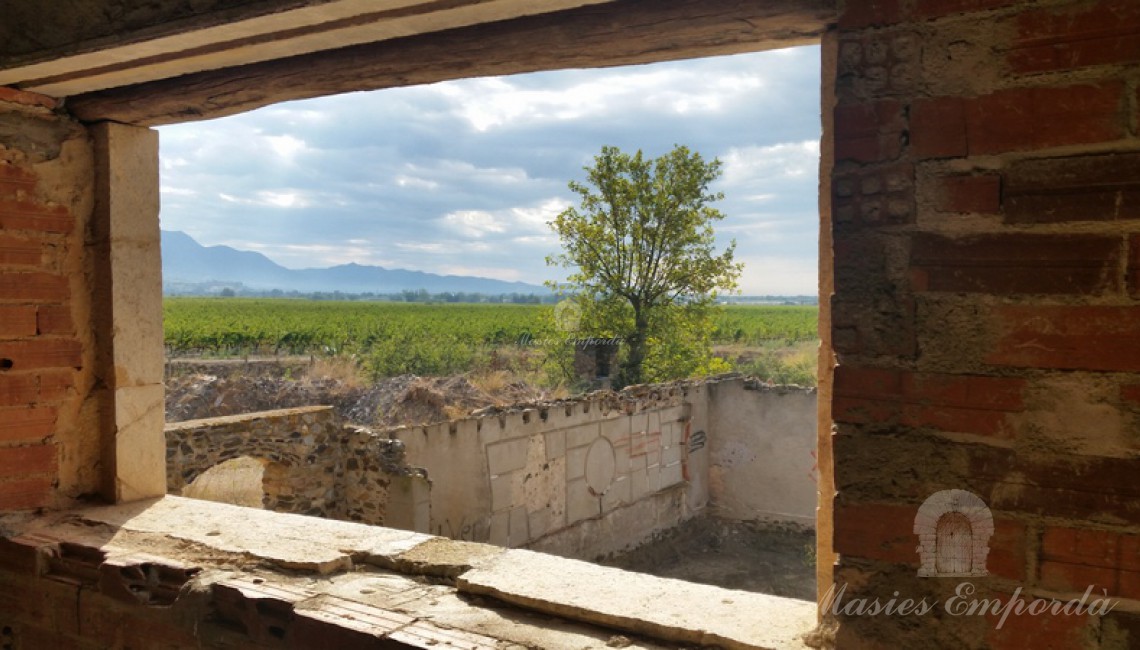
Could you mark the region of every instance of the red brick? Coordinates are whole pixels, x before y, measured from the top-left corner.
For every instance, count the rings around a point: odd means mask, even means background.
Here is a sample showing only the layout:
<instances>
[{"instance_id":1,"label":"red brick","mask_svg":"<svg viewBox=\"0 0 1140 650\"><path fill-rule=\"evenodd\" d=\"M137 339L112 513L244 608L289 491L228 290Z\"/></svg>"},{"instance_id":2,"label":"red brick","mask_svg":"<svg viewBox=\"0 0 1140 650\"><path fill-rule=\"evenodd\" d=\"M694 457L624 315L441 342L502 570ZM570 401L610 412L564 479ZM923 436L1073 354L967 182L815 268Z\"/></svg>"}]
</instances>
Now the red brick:
<instances>
[{"instance_id":1,"label":"red brick","mask_svg":"<svg viewBox=\"0 0 1140 650\"><path fill-rule=\"evenodd\" d=\"M931 19L956 14L960 14L990 10L1015 4L1018 0L922 0L914 5L914 17L921 19Z\"/></svg>"},{"instance_id":2,"label":"red brick","mask_svg":"<svg viewBox=\"0 0 1140 650\"><path fill-rule=\"evenodd\" d=\"M1032 456L1013 450L981 445L958 445L948 442L941 452L939 467L960 466L965 488L977 494L991 494L989 505L995 512L1027 514L1038 517L1061 518L1109 526L1125 522L1140 521L1140 483L1134 480L1140 472L1140 459L1100 457L1065 453L1052 456Z\"/></svg>"},{"instance_id":3,"label":"red brick","mask_svg":"<svg viewBox=\"0 0 1140 650\"><path fill-rule=\"evenodd\" d=\"M34 336L37 332L36 308L32 306L6 306L0 305L0 338Z\"/></svg>"},{"instance_id":4,"label":"red brick","mask_svg":"<svg viewBox=\"0 0 1140 650\"><path fill-rule=\"evenodd\" d=\"M54 474L57 460L55 446L48 444L0 448L0 478L4 479L29 477L39 474Z\"/></svg>"},{"instance_id":5,"label":"red brick","mask_svg":"<svg viewBox=\"0 0 1140 650\"><path fill-rule=\"evenodd\" d=\"M913 238L911 260L916 291L1004 294L1051 294L1096 295L1120 290L1119 268L1121 253L1121 240L1114 236L1086 235L1040 235L1000 234L953 238L920 232Z\"/></svg>"},{"instance_id":6,"label":"red brick","mask_svg":"<svg viewBox=\"0 0 1140 650\"><path fill-rule=\"evenodd\" d=\"M1140 372L1140 307L1094 306L1041 306L999 305L993 308L1001 332L984 358L987 363L1004 366L1077 370Z\"/></svg>"},{"instance_id":7,"label":"red brick","mask_svg":"<svg viewBox=\"0 0 1140 650\"><path fill-rule=\"evenodd\" d=\"M911 106L909 135L911 151L917 158L938 158L961 157L969 153L964 99L956 98L917 99Z\"/></svg>"},{"instance_id":8,"label":"red brick","mask_svg":"<svg viewBox=\"0 0 1140 650\"><path fill-rule=\"evenodd\" d=\"M902 372L895 369L856 367L845 365L835 367L834 376L833 393L838 396L897 399L902 393Z\"/></svg>"},{"instance_id":9,"label":"red brick","mask_svg":"<svg viewBox=\"0 0 1140 650\"><path fill-rule=\"evenodd\" d=\"M1120 397L1121 401L1130 404L1134 407L1140 407L1140 384L1133 384L1131 385L1125 385L1120 387Z\"/></svg>"},{"instance_id":10,"label":"red brick","mask_svg":"<svg viewBox=\"0 0 1140 650\"><path fill-rule=\"evenodd\" d=\"M0 408L0 443L27 442L41 441L53 434L57 417L57 410L53 408L23 408Z\"/></svg>"},{"instance_id":11,"label":"red brick","mask_svg":"<svg viewBox=\"0 0 1140 650\"><path fill-rule=\"evenodd\" d=\"M841 29L854 29L871 26L885 25L897 23L903 18L900 0L846 0L844 8L838 20L838 24Z\"/></svg>"},{"instance_id":12,"label":"red brick","mask_svg":"<svg viewBox=\"0 0 1140 650\"><path fill-rule=\"evenodd\" d=\"M0 86L0 102L15 103L28 106L36 106L53 110L58 107L59 101L48 96L4 86Z\"/></svg>"},{"instance_id":13,"label":"red brick","mask_svg":"<svg viewBox=\"0 0 1140 650\"><path fill-rule=\"evenodd\" d=\"M902 133L906 127L902 114L902 105L896 101L890 100L875 103L844 105L837 106L834 111L835 125L835 156L837 161L851 160L864 163L887 161L897 159L902 149Z\"/></svg>"},{"instance_id":14,"label":"red brick","mask_svg":"<svg viewBox=\"0 0 1140 650\"><path fill-rule=\"evenodd\" d=\"M1031 159L1011 163L1004 174L1003 210L1008 223L1052 223L1082 221L1115 221L1140 219L1140 153L1112 153L1057 158Z\"/></svg>"},{"instance_id":15,"label":"red brick","mask_svg":"<svg viewBox=\"0 0 1140 650\"><path fill-rule=\"evenodd\" d=\"M1026 612L1020 615L1011 613L1000 627L1001 611L997 613L987 612L986 647L992 650L1075 650L1088 647L1084 638L1091 635L1090 626L1096 625L1096 619L1086 613L1079 614L1047 613L1036 615ZM1013 599L1013 594L989 594L987 598L997 598L1003 605ZM1027 601L1034 597L1023 593L1019 597Z\"/></svg>"},{"instance_id":16,"label":"red brick","mask_svg":"<svg viewBox=\"0 0 1140 650\"><path fill-rule=\"evenodd\" d=\"M6 187L12 190L21 190L25 192L29 192L35 188L37 181L36 176L29 170L11 163L0 161L0 187Z\"/></svg>"},{"instance_id":17,"label":"red brick","mask_svg":"<svg viewBox=\"0 0 1140 650\"><path fill-rule=\"evenodd\" d=\"M1102 593L1106 590L1109 595L1116 595L1118 588L1115 568L1046 560L1042 560L1040 564L1040 585L1048 589L1064 592L1083 592L1091 585L1095 593Z\"/></svg>"},{"instance_id":18,"label":"red brick","mask_svg":"<svg viewBox=\"0 0 1140 650\"><path fill-rule=\"evenodd\" d=\"M999 517L994 518L994 532L989 542L989 552L986 562L987 572L992 575L1020 582L1026 581L1027 554L1028 550L1027 546L1028 534L1025 525L1017 521Z\"/></svg>"},{"instance_id":19,"label":"red brick","mask_svg":"<svg viewBox=\"0 0 1140 650\"><path fill-rule=\"evenodd\" d=\"M1009 437L1014 433L1006 423L1006 413L1024 410L1023 396L1025 381L1018 378L1007 378L923 373L839 366L835 373L833 415L834 421L861 424L889 424L998 437Z\"/></svg>"},{"instance_id":20,"label":"red brick","mask_svg":"<svg viewBox=\"0 0 1140 650\"><path fill-rule=\"evenodd\" d=\"M975 155L1034 150L1060 146L1111 142L1127 137L1127 121L1123 113L1123 83L1114 82L1063 87L1046 87L1010 89L963 101L969 155Z\"/></svg>"},{"instance_id":21,"label":"red brick","mask_svg":"<svg viewBox=\"0 0 1140 650\"><path fill-rule=\"evenodd\" d=\"M873 504L844 504L836 502L834 513L834 529L835 551L846 557L854 557L914 566L919 567L918 540L913 532L914 520L918 510L917 506Z\"/></svg>"},{"instance_id":22,"label":"red brick","mask_svg":"<svg viewBox=\"0 0 1140 650\"><path fill-rule=\"evenodd\" d=\"M984 174L982 175L958 175L941 177L936 180L934 195L934 208L940 212L997 214L1001 208L1001 177L995 174Z\"/></svg>"},{"instance_id":23,"label":"red brick","mask_svg":"<svg viewBox=\"0 0 1140 650\"><path fill-rule=\"evenodd\" d=\"M22 406L36 403L39 399L39 379L38 375L26 373L13 374L0 372L0 406Z\"/></svg>"},{"instance_id":24,"label":"red brick","mask_svg":"<svg viewBox=\"0 0 1140 650\"><path fill-rule=\"evenodd\" d=\"M6 512L35 509L50 505L53 488L53 478L45 477L22 479L0 483L0 512Z\"/></svg>"},{"instance_id":25,"label":"red brick","mask_svg":"<svg viewBox=\"0 0 1140 650\"><path fill-rule=\"evenodd\" d=\"M39 266L42 261L42 245L39 241L0 235L0 266L14 267L23 266Z\"/></svg>"},{"instance_id":26,"label":"red brick","mask_svg":"<svg viewBox=\"0 0 1140 650\"><path fill-rule=\"evenodd\" d=\"M71 314L70 306L64 305L52 306L38 306L36 315L37 333L47 335L75 335L75 329Z\"/></svg>"},{"instance_id":27,"label":"red brick","mask_svg":"<svg viewBox=\"0 0 1140 650\"><path fill-rule=\"evenodd\" d=\"M26 510L44 507L50 504L53 487L53 479L48 477L38 477L4 482L0 484L0 511L11 511Z\"/></svg>"},{"instance_id":28,"label":"red brick","mask_svg":"<svg viewBox=\"0 0 1140 650\"><path fill-rule=\"evenodd\" d=\"M63 234L70 233L74 227L74 220L69 214L66 208L59 206L45 206L31 201L0 198L0 230L26 230L47 233L56 233Z\"/></svg>"},{"instance_id":29,"label":"red brick","mask_svg":"<svg viewBox=\"0 0 1140 650\"><path fill-rule=\"evenodd\" d=\"M1118 533L1100 530L1062 527L1048 527L1042 535L1041 550L1042 557L1046 559L1104 567L1115 567L1118 562L1120 537Z\"/></svg>"},{"instance_id":30,"label":"red brick","mask_svg":"<svg viewBox=\"0 0 1140 650\"><path fill-rule=\"evenodd\" d=\"M32 340L10 341L0 341L0 358L10 359L12 363L11 370L17 371L50 368L78 368L82 366L82 347L79 341L70 339L53 339L37 338Z\"/></svg>"},{"instance_id":31,"label":"red brick","mask_svg":"<svg viewBox=\"0 0 1140 650\"><path fill-rule=\"evenodd\" d=\"M45 273L5 273L0 275L0 300L12 300L54 302L58 303L66 301L70 295L68 279L63 276Z\"/></svg>"},{"instance_id":32,"label":"red brick","mask_svg":"<svg viewBox=\"0 0 1140 650\"><path fill-rule=\"evenodd\" d=\"M1117 572L1117 586L1116 595L1122 598L1126 598L1134 600L1140 600L1140 572L1134 571L1122 571Z\"/></svg>"},{"instance_id":33,"label":"red brick","mask_svg":"<svg viewBox=\"0 0 1140 650\"><path fill-rule=\"evenodd\" d=\"M1140 235L1132 235L1129 240L1128 285L1130 296L1135 299L1140 299Z\"/></svg>"},{"instance_id":34,"label":"red brick","mask_svg":"<svg viewBox=\"0 0 1140 650\"><path fill-rule=\"evenodd\" d=\"M71 370L59 370L61 371L45 372L39 373L40 377L40 394L39 398L41 402L51 402L58 401L66 397L68 392L74 387L75 373Z\"/></svg>"},{"instance_id":35,"label":"red brick","mask_svg":"<svg viewBox=\"0 0 1140 650\"><path fill-rule=\"evenodd\" d=\"M1024 409L1023 393L1026 385L1025 379L1016 378L923 373L906 373L903 378L903 393L910 401L919 401L939 405L1016 412Z\"/></svg>"},{"instance_id":36,"label":"red brick","mask_svg":"<svg viewBox=\"0 0 1140 650\"><path fill-rule=\"evenodd\" d=\"M1053 8L1022 12L1017 19L1018 34L1008 54L1009 66L1017 73L1028 73L1079 69L1091 66L1140 62L1140 4L1132 0L1100 0L1095 3L1064 9Z\"/></svg>"}]
</instances>

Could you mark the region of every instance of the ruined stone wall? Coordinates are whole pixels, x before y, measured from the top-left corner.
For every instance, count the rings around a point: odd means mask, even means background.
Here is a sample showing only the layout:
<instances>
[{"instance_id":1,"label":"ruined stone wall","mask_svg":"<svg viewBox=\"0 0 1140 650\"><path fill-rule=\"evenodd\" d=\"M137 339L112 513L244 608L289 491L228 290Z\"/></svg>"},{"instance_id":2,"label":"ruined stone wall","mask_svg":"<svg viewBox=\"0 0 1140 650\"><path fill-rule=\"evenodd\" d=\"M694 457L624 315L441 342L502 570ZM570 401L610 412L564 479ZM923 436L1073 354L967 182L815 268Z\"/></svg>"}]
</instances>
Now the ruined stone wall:
<instances>
[{"instance_id":1,"label":"ruined stone wall","mask_svg":"<svg viewBox=\"0 0 1140 650\"><path fill-rule=\"evenodd\" d=\"M73 498L99 490L100 408L94 388L95 347L91 324L91 285L84 250L94 202L94 169L92 143L84 127L56 113L54 100L0 87L0 512L63 505Z\"/></svg>"},{"instance_id":2,"label":"ruined stone wall","mask_svg":"<svg viewBox=\"0 0 1140 650\"><path fill-rule=\"evenodd\" d=\"M910 598L945 603L963 579L920 578L915 517L924 501L941 490L965 490L982 498L994 516L984 577L971 578L976 597L1009 601L1019 588L1022 596L1079 597L1090 585L1095 594L1140 600L1137 433L1140 429L1140 165L1140 3L1130 0L1016 2L1012 0L845 1L839 23L832 191L835 274L831 336L839 364L834 377L834 545L841 558L834 579L846 587L845 598ZM993 616L873 616L841 615L837 647L1125 648L1140 644L1140 618L1123 612L1132 602L1107 615L1014 616L1000 627Z\"/></svg>"},{"instance_id":3,"label":"ruined stone wall","mask_svg":"<svg viewBox=\"0 0 1140 650\"><path fill-rule=\"evenodd\" d=\"M714 380L635 388L619 394L600 393L569 401L481 414L424 427L400 427L378 432L342 424L329 407L292 409L175 423L166 426L169 493L245 504L228 495L256 494L254 501L272 510L379 524L461 539L528 548L589 559L634 546L682 522L712 502L716 513L734 519L790 521L809 525L817 494L810 478L814 425L815 392L801 389L763 390L738 376ZM218 472L235 459L255 459L263 464L244 463L231 474ZM226 491L226 480L242 484Z\"/></svg>"},{"instance_id":4,"label":"ruined stone wall","mask_svg":"<svg viewBox=\"0 0 1140 650\"><path fill-rule=\"evenodd\" d=\"M408 463L426 469L431 483L431 529L434 534L513 547L523 546L575 557L590 558L629 547L688 518L706 504L708 497L705 479L707 449L688 447L693 431L705 430L706 385L696 383L659 386L620 394L600 394L566 402L470 417L433 426L395 429L388 434L406 444Z\"/></svg>"},{"instance_id":5,"label":"ruined stone wall","mask_svg":"<svg viewBox=\"0 0 1140 650\"><path fill-rule=\"evenodd\" d=\"M405 493L425 480L404 466L401 446L366 429L343 426L331 407L308 407L174 423L166 426L168 492L177 495L212 468L237 458L252 458L265 463L261 489L263 507L270 510L377 524L387 523L390 485L395 481ZM422 505L422 499L409 497L398 501L400 509ZM417 521L414 516L401 510L396 516L396 524Z\"/></svg>"}]
</instances>

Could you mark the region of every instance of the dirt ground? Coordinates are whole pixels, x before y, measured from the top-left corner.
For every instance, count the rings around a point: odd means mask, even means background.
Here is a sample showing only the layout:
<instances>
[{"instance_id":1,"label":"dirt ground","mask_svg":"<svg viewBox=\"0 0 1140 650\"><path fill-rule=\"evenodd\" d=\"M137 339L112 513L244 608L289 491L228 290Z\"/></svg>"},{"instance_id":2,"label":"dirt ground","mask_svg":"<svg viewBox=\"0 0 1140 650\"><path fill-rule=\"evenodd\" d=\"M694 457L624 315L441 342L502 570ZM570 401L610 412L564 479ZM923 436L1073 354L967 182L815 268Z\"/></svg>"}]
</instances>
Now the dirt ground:
<instances>
[{"instance_id":1,"label":"dirt ground","mask_svg":"<svg viewBox=\"0 0 1140 650\"><path fill-rule=\"evenodd\" d=\"M600 563L619 568L700 583L812 601L816 600L815 569L815 536L813 531L750 523L732 522L702 516L690 520L664 534L661 538L627 553Z\"/></svg>"}]
</instances>

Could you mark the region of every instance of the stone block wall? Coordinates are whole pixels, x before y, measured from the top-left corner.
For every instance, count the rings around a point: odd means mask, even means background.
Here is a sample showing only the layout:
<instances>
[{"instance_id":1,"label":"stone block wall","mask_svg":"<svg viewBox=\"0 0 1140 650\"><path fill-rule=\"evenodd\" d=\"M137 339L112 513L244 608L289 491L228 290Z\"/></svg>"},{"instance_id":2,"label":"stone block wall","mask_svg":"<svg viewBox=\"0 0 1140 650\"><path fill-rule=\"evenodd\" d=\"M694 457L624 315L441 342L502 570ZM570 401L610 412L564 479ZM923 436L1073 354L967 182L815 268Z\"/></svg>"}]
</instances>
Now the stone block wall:
<instances>
[{"instance_id":1,"label":"stone block wall","mask_svg":"<svg viewBox=\"0 0 1140 650\"><path fill-rule=\"evenodd\" d=\"M431 529L434 534L513 547L523 546L575 557L591 558L629 547L688 518L708 502L704 480L686 480L707 467L707 449L688 447L693 431L706 429L703 404L708 390L704 384L694 382L626 391L618 395L599 394L572 401L466 418L429 427L397 428L387 433L405 444L409 464L425 468L431 483ZM693 402L701 404L695 419Z\"/></svg>"},{"instance_id":2,"label":"stone block wall","mask_svg":"<svg viewBox=\"0 0 1140 650\"><path fill-rule=\"evenodd\" d=\"M839 616L838 647L1136 648L1140 618L1128 613L1140 598L1136 551L1140 528L1137 440L1140 405L1140 191L1140 4L1132 0L892 0L846 0L835 37L838 55L834 113L834 167L831 174L835 274L831 337L838 359L831 402L834 425L834 544L840 560L834 578L848 599L905 597L945 603L962 580L920 578L914 519L923 501L942 490L965 490L982 498L994 516L985 577L972 580L978 599L1078 598L1086 590L1127 601L1109 615L1014 616L1002 626L991 616Z\"/></svg>"}]
</instances>

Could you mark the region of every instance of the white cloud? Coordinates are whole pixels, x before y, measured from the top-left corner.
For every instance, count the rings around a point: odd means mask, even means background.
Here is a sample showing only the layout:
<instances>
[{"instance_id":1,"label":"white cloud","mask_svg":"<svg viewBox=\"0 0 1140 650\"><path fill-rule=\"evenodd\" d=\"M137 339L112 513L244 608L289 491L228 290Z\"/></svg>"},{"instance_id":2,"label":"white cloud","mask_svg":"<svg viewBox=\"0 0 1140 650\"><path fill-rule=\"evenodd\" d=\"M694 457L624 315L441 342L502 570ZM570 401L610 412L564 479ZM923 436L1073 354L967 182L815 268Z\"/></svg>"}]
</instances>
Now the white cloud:
<instances>
[{"instance_id":1,"label":"white cloud","mask_svg":"<svg viewBox=\"0 0 1140 650\"><path fill-rule=\"evenodd\" d=\"M506 225L497 221L494 215L484 211L474 210L462 210L443 215L442 220L449 229L467 237L480 238L487 234L505 232Z\"/></svg>"},{"instance_id":2,"label":"white cloud","mask_svg":"<svg viewBox=\"0 0 1140 650\"><path fill-rule=\"evenodd\" d=\"M288 161L294 160L298 154L306 149L306 144L302 139L287 134L278 136L264 136L264 140L268 143L269 148L279 157Z\"/></svg>"},{"instance_id":3,"label":"white cloud","mask_svg":"<svg viewBox=\"0 0 1140 650\"><path fill-rule=\"evenodd\" d=\"M730 186L745 185L754 181L781 178L813 177L818 172L819 158L819 140L809 140L809 141L781 143L776 145L735 147L722 157L724 165L723 183Z\"/></svg>"},{"instance_id":4,"label":"white cloud","mask_svg":"<svg viewBox=\"0 0 1140 650\"><path fill-rule=\"evenodd\" d=\"M218 197L225 202L244 205L292 209L308 207L311 203L300 191L276 191L262 190L256 192L254 197L241 197L226 193L218 193Z\"/></svg>"},{"instance_id":5,"label":"white cloud","mask_svg":"<svg viewBox=\"0 0 1140 650\"><path fill-rule=\"evenodd\" d=\"M545 265L544 258L560 248L547 223L576 199L565 182L584 179L583 167L606 144L659 156L677 142L724 162L724 174L715 187L727 196L718 206L728 217L716 227L722 244L736 237L739 257L758 264L772 256L800 261L784 268L814 270L818 229L816 211L819 122L819 48L810 48L602 70L576 70L449 82L287 103L224 119L161 128L162 227L187 232L206 245L233 241L235 247L258 250L293 269L352 262L437 272L465 272L537 283L564 272ZM766 266L765 279L785 277Z\"/></svg>"}]
</instances>

